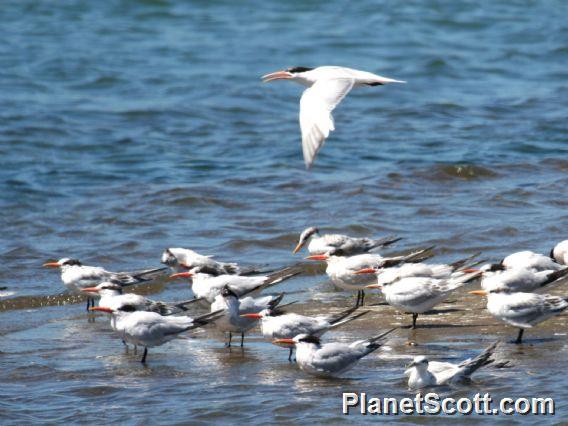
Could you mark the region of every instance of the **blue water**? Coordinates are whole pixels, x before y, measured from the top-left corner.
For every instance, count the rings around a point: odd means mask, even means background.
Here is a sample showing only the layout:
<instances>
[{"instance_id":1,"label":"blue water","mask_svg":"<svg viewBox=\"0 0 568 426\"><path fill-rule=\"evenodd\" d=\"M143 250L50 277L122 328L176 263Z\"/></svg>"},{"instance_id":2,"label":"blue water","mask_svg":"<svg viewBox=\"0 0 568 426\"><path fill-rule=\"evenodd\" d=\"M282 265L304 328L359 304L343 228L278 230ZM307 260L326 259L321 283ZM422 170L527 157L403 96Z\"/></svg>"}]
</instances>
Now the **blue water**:
<instances>
[{"instance_id":1,"label":"blue water","mask_svg":"<svg viewBox=\"0 0 568 426\"><path fill-rule=\"evenodd\" d=\"M486 258L497 260L514 250L529 249L546 253L558 241L567 238L568 105L568 3L561 1L423 1L341 2L117 1L4 1L0 10L0 183L1 205L0 282L7 297L50 297L63 291L56 273L39 268L45 260L69 256L114 270L156 266L165 247L182 246L237 262L281 266L301 259L290 254L300 231L308 225L356 235L396 234L404 238L402 247L436 243L440 261L481 250ZM142 422L144 418L166 422L249 419L259 422L287 419L289 388L296 389L294 419L339 420L337 396L342 386L334 382L314 390L301 373L283 363L282 353L257 339L242 363L225 352L220 341L204 338L158 349L152 370L140 370L134 359L123 356L105 321L88 324L81 304L44 308L30 305L27 310L7 310L1 314L3 374L3 416L10 420L45 422L79 419ZM288 82L260 83L260 76L289 66L343 65L409 81L402 85L355 89L334 112L336 127L310 172L304 170L297 117L301 87ZM559 402L567 399L564 385L548 379L566 366L566 321L562 318L541 332L556 339L522 358L518 372L535 367L546 370L531 378L531 392L552 392ZM324 302L351 304L348 294L336 293L323 276L307 276L290 283L309 311L317 312ZM398 376L402 361L378 372L358 370L361 388L387 379L393 394L406 394ZM475 329L448 341L457 358L469 356L485 343ZM446 354L434 345L448 336L442 331L417 335L434 355ZM177 286L161 285L152 297L169 300L188 296ZM189 361L197 343L213 365L198 371ZM505 338L513 331L487 317L494 335ZM267 395L251 394L251 389L278 380ZM514 390L524 386L508 371L505 378ZM401 355L409 355L402 343L397 348ZM460 344L461 339L472 343L466 351ZM100 411L99 403L117 410ZM500 390L498 376L490 385ZM210 383L211 368L219 375Z\"/></svg>"}]
</instances>

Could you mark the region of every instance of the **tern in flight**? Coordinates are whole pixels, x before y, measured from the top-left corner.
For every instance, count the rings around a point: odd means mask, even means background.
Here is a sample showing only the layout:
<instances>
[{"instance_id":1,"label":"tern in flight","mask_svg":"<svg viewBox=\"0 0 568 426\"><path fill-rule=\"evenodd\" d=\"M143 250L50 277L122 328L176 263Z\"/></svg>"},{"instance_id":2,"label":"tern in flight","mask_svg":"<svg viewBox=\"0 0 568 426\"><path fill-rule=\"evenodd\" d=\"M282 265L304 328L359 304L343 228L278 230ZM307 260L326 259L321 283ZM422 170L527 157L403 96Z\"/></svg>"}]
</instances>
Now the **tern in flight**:
<instances>
[{"instance_id":1,"label":"tern in flight","mask_svg":"<svg viewBox=\"0 0 568 426\"><path fill-rule=\"evenodd\" d=\"M405 83L405 82L384 77L368 72L337 66L322 66L316 68L294 67L264 75L261 80L266 83L276 80L285 79L291 80L308 87L303 93L300 102L300 110L299 119L302 137L302 146L304 159L307 169L311 167L319 151L323 146L330 132L335 130L332 112L343 99L354 87L365 86L377 86L392 83Z\"/></svg>"}]
</instances>

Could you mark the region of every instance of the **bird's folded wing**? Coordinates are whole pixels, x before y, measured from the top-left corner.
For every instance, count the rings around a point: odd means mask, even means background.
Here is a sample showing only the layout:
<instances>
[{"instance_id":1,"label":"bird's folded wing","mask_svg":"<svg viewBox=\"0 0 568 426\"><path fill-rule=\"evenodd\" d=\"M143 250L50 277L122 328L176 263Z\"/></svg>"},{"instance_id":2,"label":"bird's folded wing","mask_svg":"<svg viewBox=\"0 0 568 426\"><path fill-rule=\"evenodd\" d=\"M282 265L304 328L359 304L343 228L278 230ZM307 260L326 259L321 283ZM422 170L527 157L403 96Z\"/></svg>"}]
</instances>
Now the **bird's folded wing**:
<instances>
[{"instance_id":1,"label":"bird's folded wing","mask_svg":"<svg viewBox=\"0 0 568 426\"><path fill-rule=\"evenodd\" d=\"M354 80L350 78L336 78L330 79L319 80L310 87L304 91L300 101L300 125L302 136L302 146L305 163L307 168L310 168L318 152L323 145L330 132L334 130L334 123L331 113L334 109L349 92L353 88Z\"/></svg>"}]
</instances>

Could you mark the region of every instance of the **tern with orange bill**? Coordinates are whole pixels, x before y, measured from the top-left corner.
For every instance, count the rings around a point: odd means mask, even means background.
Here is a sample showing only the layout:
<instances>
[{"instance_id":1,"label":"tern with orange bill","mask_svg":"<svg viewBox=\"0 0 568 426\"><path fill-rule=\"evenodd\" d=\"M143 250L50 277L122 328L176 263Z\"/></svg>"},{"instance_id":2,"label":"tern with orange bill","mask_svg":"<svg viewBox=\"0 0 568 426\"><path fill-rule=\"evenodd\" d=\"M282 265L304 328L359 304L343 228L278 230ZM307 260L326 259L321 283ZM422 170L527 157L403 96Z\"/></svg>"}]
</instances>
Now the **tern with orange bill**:
<instances>
[{"instance_id":1,"label":"tern with orange bill","mask_svg":"<svg viewBox=\"0 0 568 426\"><path fill-rule=\"evenodd\" d=\"M61 272L61 278L66 288L73 294L84 294L81 290L88 287L94 287L103 282L111 281L120 285L125 286L134 285L153 281L163 274L166 268L161 268L149 269L131 272L114 272L108 271L101 267L83 265L78 259L62 258L55 262L48 262L43 264L43 267L59 268ZM87 310L90 306L94 306L94 298L90 296L87 300Z\"/></svg>"},{"instance_id":2,"label":"tern with orange bill","mask_svg":"<svg viewBox=\"0 0 568 426\"><path fill-rule=\"evenodd\" d=\"M252 276L228 275L227 274L217 275L201 272L201 268L194 268L190 271L182 272L171 275L169 279L182 278L187 278L192 280L192 290L195 296L196 300L201 300L212 303L226 285L239 297L271 287L302 272L299 268L291 267L285 267L268 275Z\"/></svg>"},{"instance_id":3,"label":"tern with orange bill","mask_svg":"<svg viewBox=\"0 0 568 426\"><path fill-rule=\"evenodd\" d=\"M416 329L416 322L418 315L428 311L445 300L452 292L481 276L481 272L477 271L460 277L445 279L439 279L428 277L409 277L400 279L384 285L374 284L368 285L367 288L372 289L381 289L386 302L390 305L405 312L412 314L412 329Z\"/></svg>"},{"instance_id":4,"label":"tern with orange bill","mask_svg":"<svg viewBox=\"0 0 568 426\"><path fill-rule=\"evenodd\" d=\"M375 351L385 344L385 337L398 328L393 328L383 333L368 339L356 341L350 344L340 343L332 343L322 344L318 336L306 334L301 334L292 338L286 338L276 339L272 342L277 345L287 347L294 346L296 350L296 360L300 369L312 375L327 377L333 377L345 372L354 367L359 360Z\"/></svg>"},{"instance_id":5,"label":"tern with orange bill","mask_svg":"<svg viewBox=\"0 0 568 426\"><path fill-rule=\"evenodd\" d=\"M135 306L126 304L122 304L114 308L102 307L91 307L90 310L108 313L115 317L116 331L121 338L126 342L138 346L142 346L145 348L141 362L145 363L148 350L149 347L153 347L160 346L169 341L174 339L184 332L202 327L215 321L218 317L222 315L222 312L212 312L195 318L191 318L187 316L170 316L166 317L154 312L149 312L137 311Z\"/></svg>"},{"instance_id":6,"label":"tern with orange bill","mask_svg":"<svg viewBox=\"0 0 568 426\"><path fill-rule=\"evenodd\" d=\"M261 80L266 83L277 80L290 80L308 87L304 91L301 98L299 119L302 138L302 147L305 164L308 169L312 166L319 151L323 146L331 131L335 130L332 112L343 99L354 87L371 86L379 86L391 83L406 83L402 81L384 77L372 73L339 66L321 66L316 68L300 67L294 67L264 75Z\"/></svg>"},{"instance_id":7,"label":"tern with orange bill","mask_svg":"<svg viewBox=\"0 0 568 426\"><path fill-rule=\"evenodd\" d=\"M372 268L377 269L397 265L406 262L420 261L432 255L430 252L433 247L429 247L415 251L405 255L390 257L384 257L378 254L374 254L370 253L346 257L325 254L319 255L313 255L306 257L307 260L326 261L327 263L326 273L334 284L341 289L349 291L357 291L356 307L364 305L364 301L365 295L364 290L371 280L364 274L357 274L358 271Z\"/></svg>"},{"instance_id":8,"label":"tern with orange bill","mask_svg":"<svg viewBox=\"0 0 568 426\"><path fill-rule=\"evenodd\" d=\"M348 323L370 312L366 311L355 313L358 308L351 308L334 315L323 315L311 317L294 313L286 313L278 307L275 309L265 309L257 313L241 314L242 317L250 318L260 320L261 332L265 338L270 339L292 338L300 334L307 334L320 337L328 331ZM293 346L291 346L288 360L290 361L293 353Z\"/></svg>"},{"instance_id":9,"label":"tern with orange bill","mask_svg":"<svg viewBox=\"0 0 568 426\"><path fill-rule=\"evenodd\" d=\"M552 317L559 315L568 308L568 297L562 297L545 294L539 294L527 292L512 291L501 283L495 281L481 290L469 291L470 294L487 297L487 309L492 316L508 324L519 328L519 332L517 338L514 343L518 344L522 343L523 333L526 328L531 328Z\"/></svg>"}]
</instances>

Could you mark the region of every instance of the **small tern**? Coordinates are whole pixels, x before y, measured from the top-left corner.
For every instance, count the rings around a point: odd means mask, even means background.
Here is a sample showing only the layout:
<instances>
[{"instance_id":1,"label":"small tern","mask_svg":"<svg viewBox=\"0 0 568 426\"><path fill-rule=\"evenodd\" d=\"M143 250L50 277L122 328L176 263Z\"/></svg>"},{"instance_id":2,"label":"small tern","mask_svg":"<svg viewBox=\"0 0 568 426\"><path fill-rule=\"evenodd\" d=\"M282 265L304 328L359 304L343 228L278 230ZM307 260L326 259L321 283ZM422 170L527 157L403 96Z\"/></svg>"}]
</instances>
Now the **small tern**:
<instances>
[{"instance_id":1,"label":"small tern","mask_svg":"<svg viewBox=\"0 0 568 426\"><path fill-rule=\"evenodd\" d=\"M266 309L273 309L280 304L284 296L284 292L277 296L265 296L256 298L248 297L240 299L235 292L231 290L229 286L226 286L222 289L221 294L217 295L211 306L211 312L222 310L223 314L216 322L215 325L218 330L225 333L229 332L229 339L225 346L230 347L233 333L241 333L241 348L244 344L244 338L245 332L254 327L258 320L253 318L244 317L243 314L256 313L260 312Z\"/></svg>"},{"instance_id":2,"label":"small tern","mask_svg":"<svg viewBox=\"0 0 568 426\"><path fill-rule=\"evenodd\" d=\"M321 344L320 339L316 336L305 334L301 334L292 338L275 339L273 343L280 346L295 346L296 350L296 360L300 369L310 374L327 377L331 377L336 376L350 369L361 359L383 346L385 341L384 337L396 330L398 328L393 328L377 336L364 340L359 340L350 344L340 343L333 343Z\"/></svg>"},{"instance_id":3,"label":"small tern","mask_svg":"<svg viewBox=\"0 0 568 426\"><path fill-rule=\"evenodd\" d=\"M55 262L44 263L43 267L59 268L61 272L61 278L66 288L73 294L82 294L81 289L88 287L93 287L103 282L110 281L125 286L133 285L153 281L165 272L166 268L160 268L143 270L131 272L114 272L108 271L101 267L83 265L78 259L62 258ZM91 297L87 299L87 310L90 306L94 306L94 298Z\"/></svg>"},{"instance_id":4,"label":"small tern","mask_svg":"<svg viewBox=\"0 0 568 426\"><path fill-rule=\"evenodd\" d=\"M335 315L323 315L311 317L294 313L285 313L279 308L275 309L265 309L257 313L242 314L241 316L246 318L259 319L262 333L265 338L272 339L292 338L301 334L306 334L320 337L325 333L330 330L346 324L368 313L370 311L365 311L358 313L354 313L357 308L351 308L339 313ZM291 346L288 360L292 360L293 346Z\"/></svg>"},{"instance_id":5,"label":"small tern","mask_svg":"<svg viewBox=\"0 0 568 426\"><path fill-rule=\"evenodd\" d=\"M310 255L321 255L325 254L343 256L350 256L364 253L393 244L401 239L391 236L378 239L360 238L356 238L338 234L328 234L320 235L318 227L308 227L301 234L298 243L293 251L294 254L298 252L307 244L307 248Z\"/></svg>"},{"instance_id":6,"label":"small tern","mask_svg":"<svg viewBox=\"0 0 568 426\"><path fill-rule=\"evenodd\" d=\"M309 88L303 92L300 102L300 113L299 118L302 137L302 146L304 159L307 169L311 167L319 151L323 146L330 132L335 129L332 112L335 108L350 91L353 87L384 85L390 83L405 83L405 82L384 77L368 72L337 66L321 66L316 68L296 67L264 75L262 78L265 83L282 79L291 80Z\"/></svg>"},{"instance_id":7,"label":"small tern","mask_svg":"<svg viewBox=\"0 0 568 426\"><path fill-rule=\"evenodd\" d=\"M430 361L424 356L416 356L404 374L409 377L408 382L408 387L414 390L434 386L453 384L461 382L468 378L476 371L480 368L493 362L491 358L499 342L494 342L480 354L476 357L467 359L458 364L443 362Z\"/></svg>"}]
</instances>

